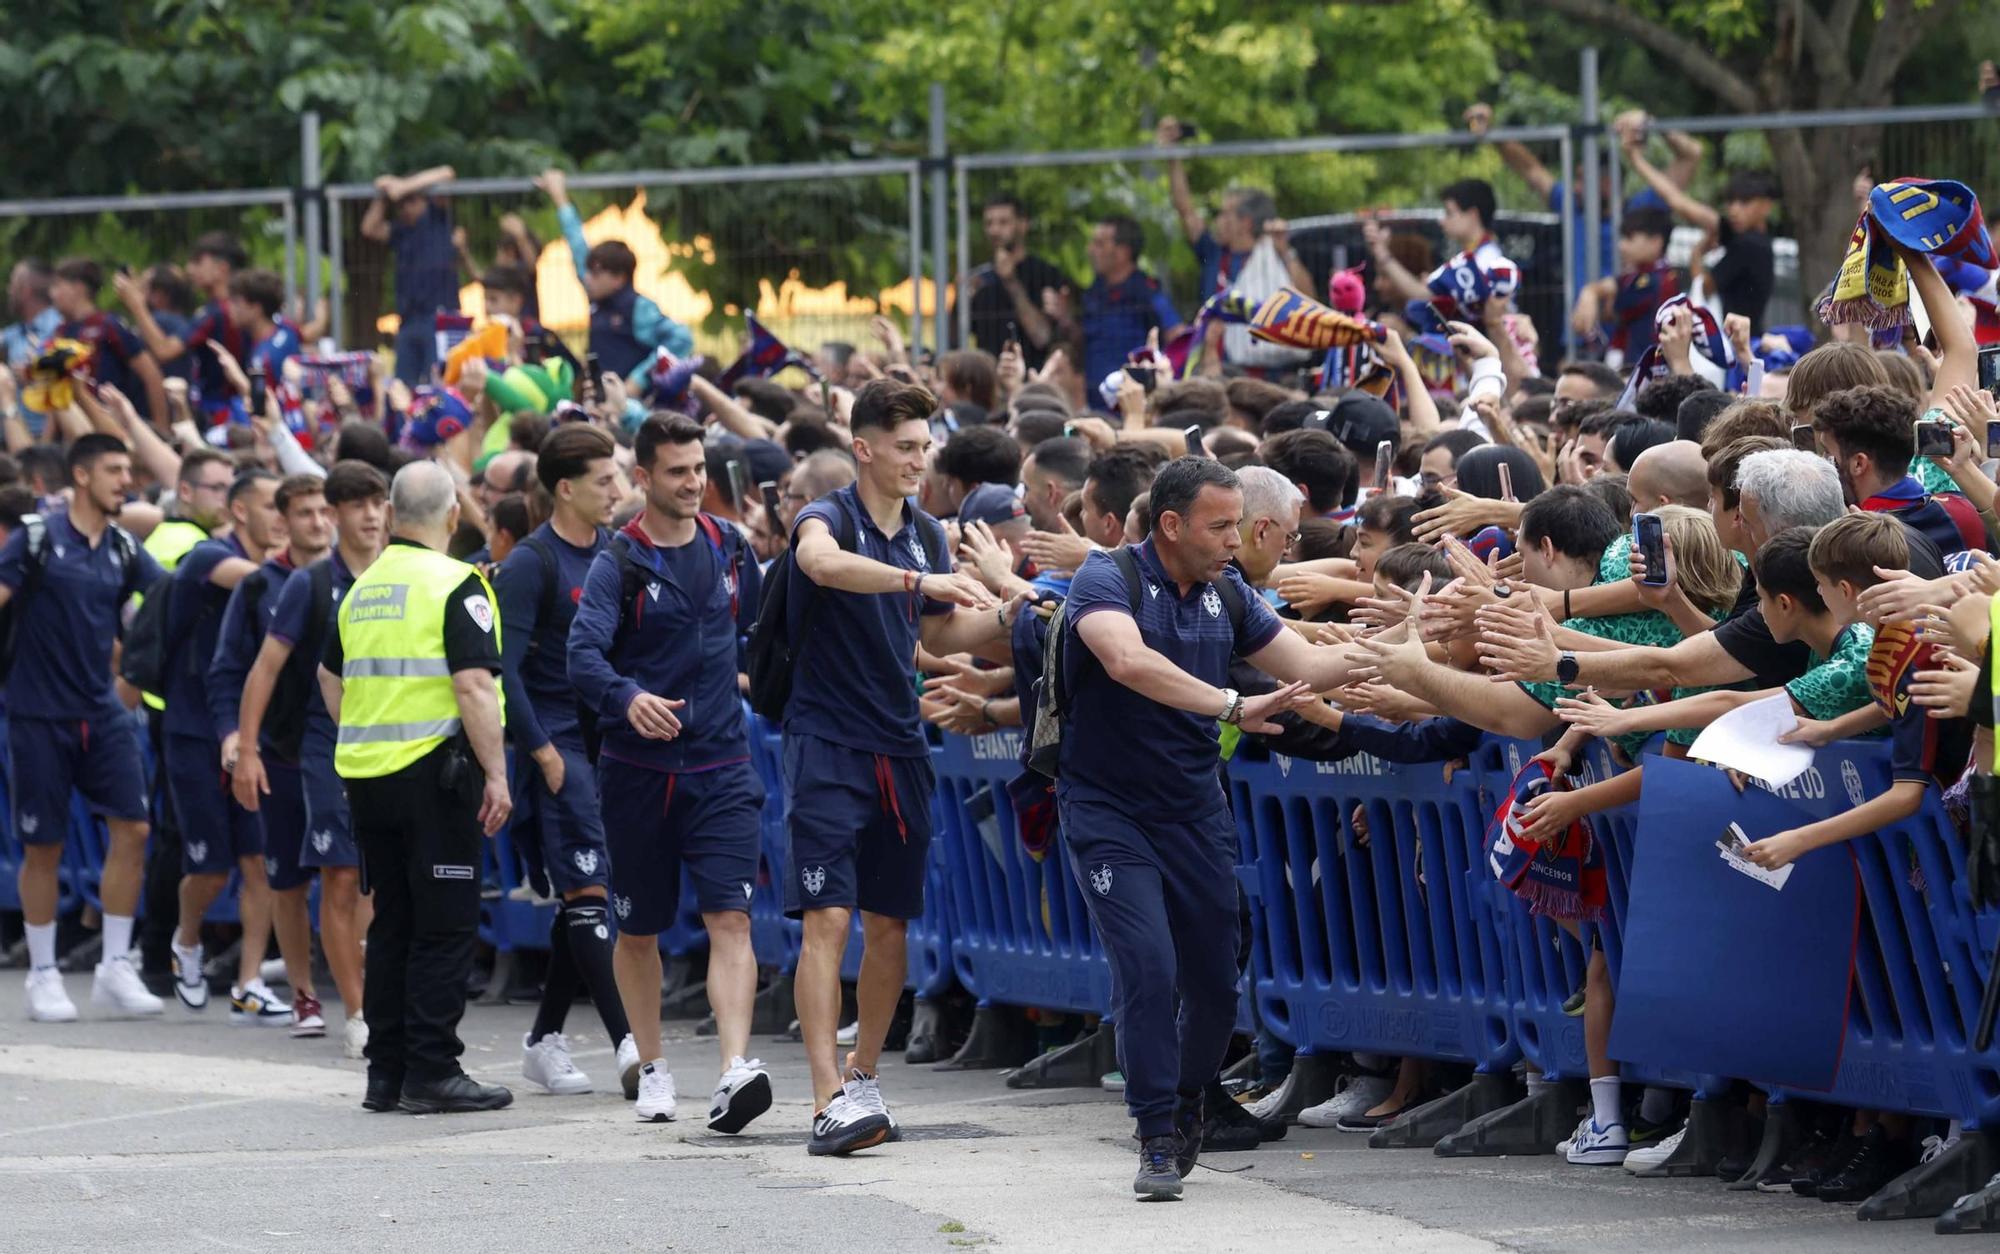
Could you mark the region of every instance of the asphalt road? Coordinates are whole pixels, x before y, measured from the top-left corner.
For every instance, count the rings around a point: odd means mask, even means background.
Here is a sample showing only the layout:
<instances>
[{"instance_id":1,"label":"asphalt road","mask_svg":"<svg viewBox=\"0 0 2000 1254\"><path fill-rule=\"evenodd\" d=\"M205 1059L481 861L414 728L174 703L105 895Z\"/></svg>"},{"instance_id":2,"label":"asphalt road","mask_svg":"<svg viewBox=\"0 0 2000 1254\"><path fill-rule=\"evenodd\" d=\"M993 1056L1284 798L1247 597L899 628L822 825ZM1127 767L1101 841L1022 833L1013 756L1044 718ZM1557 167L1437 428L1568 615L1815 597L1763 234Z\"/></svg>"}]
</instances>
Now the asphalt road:
<instances>
[{"instance_id":1,"label":"asphalt road","mask_svg":"<svg viewBox=\"0 0 2000 1254\"><path fill-rule=\"evenodd\" d=\"M667 1051L683 1096L683 1118L669 1126L639 1125L618 1093L608 1047L587 1005L571 1016L578 1064L601 1083L594 1095L550 1098L519 1082L519 1039L532 1014L527 1007L474 1007L464 1023L468 1070L516 1088L516 1105L498 1114L420 1117L363 1113L361 1064L341 1060L337 1040L294 1041L283 1031L231 1028L224 1003L146 1023L92 1020L87 977L69 977L85 1021L52 1027L25 1021L12 971L0 989L0 1251L413 1250L482 1254L579 1249L671 1251L866 1250L873 1254L994 1248L1042 1251L1456 1251L1751 1250L1768 1253L1934 1248L1929 1222L1858 1224L1850 1207L1724 1191L1712 1181L1638 1180L1617 1169L1572 1168L1550 1157L1447 1161L1419 1151L1369 1151L1362 1137L1302 1128L1258 1151L1204 1159L1179 1204L1136 1205L1128 1189L1136 1161L1119 1099L1095 1090L1008 1091L993 1072L945 1073L886 1060L882 1085L907 1139L842 1161L804 1153L809 1108L801 1047L759 1039L778 1094L773 1110L737 1138L708 1135L700 1120L717 1067L713 1044L677 1022Z\"/></svg>"}]
</instances>

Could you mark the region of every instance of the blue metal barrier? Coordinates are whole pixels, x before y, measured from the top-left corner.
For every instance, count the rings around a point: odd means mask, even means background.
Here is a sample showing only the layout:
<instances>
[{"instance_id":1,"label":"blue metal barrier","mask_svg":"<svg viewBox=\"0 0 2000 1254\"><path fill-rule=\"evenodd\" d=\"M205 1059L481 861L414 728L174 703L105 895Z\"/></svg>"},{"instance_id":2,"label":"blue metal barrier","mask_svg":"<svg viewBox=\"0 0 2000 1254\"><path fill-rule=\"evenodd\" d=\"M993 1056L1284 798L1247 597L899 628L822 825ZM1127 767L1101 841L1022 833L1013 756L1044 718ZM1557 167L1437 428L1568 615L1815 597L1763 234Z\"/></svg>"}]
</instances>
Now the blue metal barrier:
<instances>
[{"instance_id":1,"label":"blue metal barrier","mask_svg":"<svg viewBox=\"0 0 2000 1254\"><path fill-rule=\"evenodd\" d=\"M943 856L944 885L932 880L929 915L949 904L949 968L979 1001L1101 1015L1110 1009L1110 973L1058 834L1039 861L1023 849L1006 783L1019 774L1020 733L1007 730L974 737L946 736L936 759L940 801L936 848Z\"/></svg>"}]
</instances>

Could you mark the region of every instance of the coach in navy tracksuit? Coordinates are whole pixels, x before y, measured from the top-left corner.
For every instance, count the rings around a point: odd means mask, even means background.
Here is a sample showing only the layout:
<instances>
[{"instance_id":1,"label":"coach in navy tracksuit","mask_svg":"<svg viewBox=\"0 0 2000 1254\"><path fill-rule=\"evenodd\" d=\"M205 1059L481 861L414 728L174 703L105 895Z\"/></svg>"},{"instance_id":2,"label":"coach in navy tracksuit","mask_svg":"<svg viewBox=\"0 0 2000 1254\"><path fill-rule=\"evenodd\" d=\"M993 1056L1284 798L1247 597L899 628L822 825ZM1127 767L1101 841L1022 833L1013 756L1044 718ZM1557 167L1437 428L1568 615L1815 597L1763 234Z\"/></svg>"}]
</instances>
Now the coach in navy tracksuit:
<instances>
[{"instance_id":1,"label":"coach in navy tracksuit","mask_svg":"<svg viewBox=\"0 0 2000 1254\"><path fill-rule=\"evenodd\" d=\"M1270 716L1313 700L1312 692L1339 686L1349 668L1340 649L1315 647L1283 625L1227 562L1241 545L1242 492L1235 474L1212 459L1186 456L1165 466L1151 485L1154 533L1134 551L1142 588L1131 589L1112 554L1094 551L1077 573L1065 605L1067 705L1056 800L1071 864L1109 958L1126 1101L1141 1140L1141 1167L1134 1188L1142 1200L1177 1197L1200 1149L1203 1087L1223 1058L1236 1014L1237 838L1219 777L1218 720L1258 732L1275 732ZM1288 684L1251 699L1223 686L1234 653Z\"/></svg>"}]
</instances>

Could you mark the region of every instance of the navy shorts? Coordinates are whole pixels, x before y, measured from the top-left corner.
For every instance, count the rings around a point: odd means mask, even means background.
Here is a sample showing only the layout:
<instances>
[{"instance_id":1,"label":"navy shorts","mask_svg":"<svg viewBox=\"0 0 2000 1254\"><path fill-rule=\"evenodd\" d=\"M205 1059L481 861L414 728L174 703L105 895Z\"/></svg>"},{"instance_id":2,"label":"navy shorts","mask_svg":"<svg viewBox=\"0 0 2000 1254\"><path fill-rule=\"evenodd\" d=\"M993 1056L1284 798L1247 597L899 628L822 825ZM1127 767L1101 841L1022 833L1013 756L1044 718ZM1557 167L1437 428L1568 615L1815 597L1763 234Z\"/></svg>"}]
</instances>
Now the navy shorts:
<instances>
[{"instance_id":1,"label":"navy shorts","mask_svg":"<svg viewBox=\"0 0 2000 1254\"><path fill-rule=\"evenodd\" d=\"M845 907L905 920L922 915L935 781L930 757L894 757L857 750L813 736L786 732L782 763L787 790L788 864L785 895L786 914L795 918L810 909Z\"/></svg>"},{"instance_id":2,"label":"navy shorts","mask_svg":"<svg viewBox=\"0 0 2000 1254\"><path fill-rule=\"evenodd\" d=\"M309 868L355 868L360 866L359 851L353 833L345 786L334 770L330 743L322 750L309 741L305 747L300 769L305 805L306 836L300 852L300 865Z\"/></svg>"},{"instance_id":3,"label":"navy shorts","mask_svg":"<svg viewBox=\"0 0 2000 1254\"><path fill-rule=\"evenodd\" d=\"M764 787L747 760L691 772L667 773L604 757L597 766L604 827L610 842L612 903L621 932L654 936L671 928L680 910L682 863L694 881L696 905L701 912L748 911L759 865Z\"/></svg>"},{"instance_id":4,"label":"navy shorts","mask_svg":"<svg viewBox=\"0 0 2000 1254\"><path fill-rule=\"evenodd\" d=\"M287 891L310 883L314 872L301 865L300 857L307 828L302 776L298 766L268 757L264 765L271 792L260 799L260 810L265 832L265 868L270 887L277 891Z\"/></svg>"},{"instance_id":5,"label":"navy shorts","mask_svg":"<svg viewBox=\"0 0 2000 1254\"><path fill-rule=\"evenodd\" d=\"M596 773L583 751L556 745L565 765L562 792L551 795L540 767L529 755L516 754L516 794L520 803L513 815L513 831L517 848L531 863L538 862L555 896L608 885L610 861L600 809Z\"/></svg>"},{"instance_id":6,"label":"navy shorts","mask_svg":"<svg viewBox=\"0 0 2000 1254\"><path fill-rule=\"evenodd\" d=\"M236 803L229 787L229 777L221 771L219 743L209 738L171 734L164 737L164 773L183 843L183 866L185 874L229 874L243 857L263 857L264 831L258 815L247 811Z\"/></svg>"},{"instance_id":7,"label":"navy shorts","mask_svg":"<svg viewBox=\"0 0 2000 1254\"><path fill-rule=\"evenodd\" d=\"M102 721L50 720L14 715L8 726L14 829L24 845L61 844L69 831L72 790L81 794L92 812L113 819L143 821L148 817L144 760L135 722L122 713Z\"/></svg>"}]
</instances>

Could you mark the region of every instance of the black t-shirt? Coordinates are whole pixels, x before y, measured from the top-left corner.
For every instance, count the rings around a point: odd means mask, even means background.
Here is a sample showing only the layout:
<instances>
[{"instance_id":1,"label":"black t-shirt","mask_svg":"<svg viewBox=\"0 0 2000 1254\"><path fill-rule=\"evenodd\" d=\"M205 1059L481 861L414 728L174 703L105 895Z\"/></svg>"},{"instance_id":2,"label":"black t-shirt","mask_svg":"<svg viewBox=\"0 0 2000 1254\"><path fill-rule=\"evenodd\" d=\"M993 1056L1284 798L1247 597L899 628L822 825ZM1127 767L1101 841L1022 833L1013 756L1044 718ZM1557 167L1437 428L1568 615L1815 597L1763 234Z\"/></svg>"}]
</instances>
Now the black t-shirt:
<instances>
[{"instance_id":1,"label":"black t-shirt","mask_svg":"<svg viewBox=\"0 0 2000 1254\"><path fill-rule=\"evenodd\" d=\"M1769 235L1762 231L1736 233L1724 217L1719 224L1717 238L1725 253L1709 273L1720 296L1726 314L1744 314L1750 319L1753 337L1763 333L1765 310L1773 291L1775 266L1773 248Z\"/></svg>"},{"instance_id":2,"label":"black t-shirt","mask_svg":"<svg viewBox=\"0 0 2000 1254\"><path fill-rule=\"evenodd\" d=\"M973 288L970 307L970 331L975 346L998 357L1009 335L1009 325L1019 322L1014 300L989 263L974 270L969 280ZM1039 310L1044 289L1054 289L1059 292L1071 291L1071 281L1057 266L1029 253L1017 264L1015 274L1024 287L1029 302ZM1037 369L1043 364L1050 350L1058 346L1058 339L1052 336L1050 345L1039 347L1030 342L1024 329L1017 328L1016 332L1027 369Z\"/></svg>"},{"instance_id":3,"label":"black t-shirt","mask_svg":"<svg viewBox=\"0 0 2000 1254\"><path fill-rule=\"evenodd\" d=\"M447 665L452 672L483 669L495 673L501 672L501 657L496 634L497 611L479 575L474 571L449 596L444 623L444 642ZM322 661L327 670L337 675L343 670L344 653L339 630L330 631ZM406 540L392 539L391 544L409 544Z\"/></svg>"},{"instance_id":4,"label":"black t-shirt","mask_svg":"<svg viewBox=\"0 0 2000 1254\"><path fill-rule=\"evenodd\" d=\"M1753 570L1746 566L1738 600L1729 617L1714 629L1716 641L1730 657L1751 671L1759 688L1778 687L1804 674L1811 665L1811 648L1802 641L1779 643L1773 637L1758 604L1758 592Z\"/></svg>"}]
</instances>

